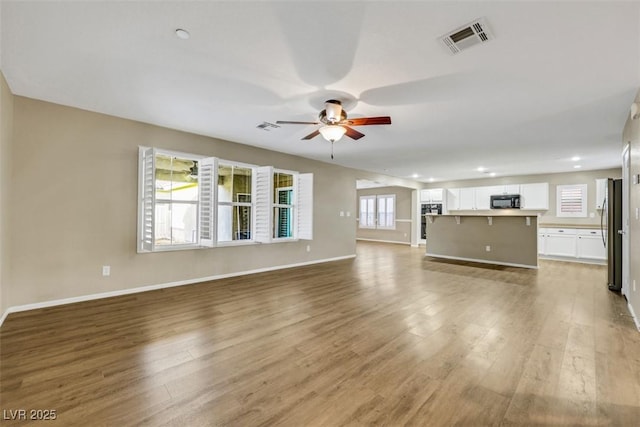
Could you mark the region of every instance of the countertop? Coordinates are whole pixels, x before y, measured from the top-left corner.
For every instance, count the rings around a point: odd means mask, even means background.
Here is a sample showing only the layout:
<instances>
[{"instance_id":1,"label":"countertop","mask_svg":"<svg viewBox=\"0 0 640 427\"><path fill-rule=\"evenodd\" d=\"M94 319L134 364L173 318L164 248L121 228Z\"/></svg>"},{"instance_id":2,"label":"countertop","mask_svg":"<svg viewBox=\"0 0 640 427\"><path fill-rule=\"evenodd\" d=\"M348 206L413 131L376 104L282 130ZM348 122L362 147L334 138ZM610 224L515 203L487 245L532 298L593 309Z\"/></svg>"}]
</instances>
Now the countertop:
<instances>
[{"instance_id":1,"label":"countertop","mask_svg":"<svg viewBox=\"0 0 640 427\"><path fill-rule=\"evenodd\" d=\"M538 226L540 228L560 228L583 229L599 229L601 228L600 224L573 224L551 223L539 223ZM604 228L606 229L606 223Z\"/></svg>"}]
</instances>

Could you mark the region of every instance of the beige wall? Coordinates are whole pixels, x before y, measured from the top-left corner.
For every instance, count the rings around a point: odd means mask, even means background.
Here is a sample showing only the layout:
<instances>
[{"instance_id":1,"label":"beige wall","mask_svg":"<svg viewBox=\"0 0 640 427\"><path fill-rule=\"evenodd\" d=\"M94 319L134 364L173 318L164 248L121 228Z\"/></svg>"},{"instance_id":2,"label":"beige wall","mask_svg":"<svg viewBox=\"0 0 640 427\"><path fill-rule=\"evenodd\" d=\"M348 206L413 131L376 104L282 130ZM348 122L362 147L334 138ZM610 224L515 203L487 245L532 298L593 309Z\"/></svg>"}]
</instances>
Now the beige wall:
<instances>
[{"instance_id":1,"label":"beige wall","mask_svg":"<svg viewBox=\"0 0 640 427\"><path fill-rule=\"evenodd\" d=\"M375 240L410 244L412 232L412 196L413 190L410 188L392 186L394 187L386 187L370 188L357 190L357 194L355 206L355 215L359 216L359 197L371 195L396 195L396 229L394 230L362 229L356 223L356 238L361 239Z\"/></svg>"},{"instance_id":2,"label":"beige wall","mask_svg":"<svg viewBox=\"0 0 640 427\"><path fill-rule=\"evenodd\" d=\"M627 298L636 316L636 321L640 323L640 221L636 217L636 209L640 210L640 184L633 184L633 179L630 179L629 188L629 266L629 294ZM630 177L640 174L640 119L632 120L628 119L623 132L623 141L624 145L629 144L630 148ZM640 90L636 96L635 102L640 104ZM633 285L634 280L636 284L636 290Z\"/></svg>"},{"instance_id":3,"label":"beige wall","mask_svg":"<svg viewBox=\"0 0 640 427\"><path fill-rule=\"evenodd\" d=\"M545 211L532 211L540 214L539 221L540 225L561 224L588 225L599 225L601 212L595 209L596 199L596 179L605 178L621 178L621 168L563 173L490 178L486 179L453 181L443 182L426 185L425 188L457 188L512 184L549 182L549 209ZM588 215L593 214L593 217L581 218L556 217L556 186L566 184L588 184L587 200L588 206ZM486 214L490 213L494 216L514 214L519 215L522 211L503 211L492 210L488 211L458 211L461 213Z\"/></svg>"},{"instance_id":4,"label":"beige wall","mask_svg":"<svg viewBox=\"0 0 640 427\"><path fill-rule=\"evenodd\" d=\"M353 210L353 202L356 198L356 171L324 163L196 135L16 96L14 100L14 140L11 160L14 166L11 184L10 204L13 215L9 234L10 287L4 288L5 306L15 306L152 285L352 255L355 254L355 216L339 217L339 211ZM137 172L138 145L146 145L291 170L314 173L314 241L307 241L146 254L136 252ZM101 265L111 265L111 277L101 277ZM305 251L308 243L312 251Z\"/></svg>"},{"instance_id":5,"label":"beige wall","mask_svg":"<svg viewBox=\"0 0 640 427\"><path fill-rule=\"evenodd\" d=\"M537 267L538 263L537 242L537 228L535 216L529 217L529 226L524 216L501 216L493 217L490 225L487 216L463 216L439 215L433 217L427 223L427 255L432 256L459 259L474 260L491 263L532 267ZM486 251L487 245L491 251Z\"/></svg>"},{"instance_id":6,"label":"beige wall","mask_svg":"<svg viewBox=\"0 0 640 427\"><path fill-rule=\"evenodd\" d=\"M8 86L2 73L0 71L0 318L10 304L5 295L9 282L8 278L9 274L9 246L8 242L9 234L9 213L8 209L9 203L9 196L11 177L11 148L13 129L13 96Z\"/></svg>"}]
</instances>

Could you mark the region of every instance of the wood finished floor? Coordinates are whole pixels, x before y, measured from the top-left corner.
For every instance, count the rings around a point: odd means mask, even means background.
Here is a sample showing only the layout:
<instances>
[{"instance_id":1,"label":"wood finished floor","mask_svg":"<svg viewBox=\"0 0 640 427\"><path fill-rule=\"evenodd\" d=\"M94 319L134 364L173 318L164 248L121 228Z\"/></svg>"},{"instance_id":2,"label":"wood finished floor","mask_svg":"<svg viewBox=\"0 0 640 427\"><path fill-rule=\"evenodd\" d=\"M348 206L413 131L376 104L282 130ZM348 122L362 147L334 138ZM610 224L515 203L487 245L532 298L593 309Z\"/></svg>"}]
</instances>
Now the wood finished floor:
<instances>
[{"instance_id":1,"label":"wood finished floor","mask_svg":"<svg viewBox=\"0 0 640 427\"><path fill-rule=\"evenodd\" d=\"M10 315L0 330L0 408L7 419L12 409L56 409L56 421L0 421L0 425L127 426L132 425L223 426L459 425L535 425L636 426L640 421L640 336L627 312L625 298L606 289L606 267L541 260L539 271L437 261L423 256L424 250L395 245L360 242L355 259L260 274Z\"/></svg>"}]
</instances>

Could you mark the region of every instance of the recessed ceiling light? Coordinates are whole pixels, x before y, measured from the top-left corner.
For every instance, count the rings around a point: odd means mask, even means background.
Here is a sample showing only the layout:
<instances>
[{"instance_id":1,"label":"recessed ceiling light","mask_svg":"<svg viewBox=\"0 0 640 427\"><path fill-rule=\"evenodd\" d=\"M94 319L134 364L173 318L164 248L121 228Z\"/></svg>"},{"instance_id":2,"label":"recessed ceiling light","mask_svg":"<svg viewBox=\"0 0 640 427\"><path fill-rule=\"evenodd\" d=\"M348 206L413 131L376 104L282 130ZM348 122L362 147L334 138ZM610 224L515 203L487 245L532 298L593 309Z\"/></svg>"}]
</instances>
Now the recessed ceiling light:
<instances>
[{"instance_id":1,"label":"recessed ceiling light","mask_svg":"<svg viewBox=\"0 0 640 427\"><path fill-rule=\"evenodd\" d=\"M574 168L577 169L581 168L581 165L574 165Z\"/></svg>"},{"instance_id":2,"label":"recessed ceiling light","mask_svg":"<svg viewBox=\"0 0 640 427\"><path fill-rule=\"evenodd\" d=\"M495 177L496 175L496 173L495 172L491 172L490 175L491 177Z\"/></svg>"},{"instance_id":3,"label":"recessed ceiling light","mask_svg":"<svg viewBox=\"0 0 640 427\"><path fill-rule=\"evenodd\" d=\"M418 178L420 175L416 173L414 173L410 176L412 176L412 178Z\"/></svg>"},{"instance_id":4,"label":"recessed ceiling light","mask_svg":"<svg viewBox=\"0 0 640 427\"><path fill-rule=\"evenodd\" d=\"M575 156L570 159L575 162L575 161L579 161L581 158L579 156Z\"/></svg>"},{"instance_id":5,"label":"recessed ceiling light","mask_svg":"<svg viewBox=\"0 0 640 427\"><path fill-rule=\"evenodd\" d=\"M434 182L435 179L432 177L430 177L429 180L429 182Z\"/></svg>"},{"instance_id":6,"label":"recessed ceiling light","mask_svg":"<svg viewBox=\"0 0 640 427\"><path fill-rule=\"evenodd\" d=\"M185 40L190 38L190 34L187 30L181 29L176 29L175 32L176 36L181 39Z\"/></svg>"},{"instance_id":7,"label":"recessed ceiling light","mask_svg":"<svg viewBox=\"0 0 640 427\"><path fill-rule=\"evenodd\" d=\"M483 172L487 169L486 168L481 166L477 168L477 171L482 172Z\"/></svg>"}]
</instances>

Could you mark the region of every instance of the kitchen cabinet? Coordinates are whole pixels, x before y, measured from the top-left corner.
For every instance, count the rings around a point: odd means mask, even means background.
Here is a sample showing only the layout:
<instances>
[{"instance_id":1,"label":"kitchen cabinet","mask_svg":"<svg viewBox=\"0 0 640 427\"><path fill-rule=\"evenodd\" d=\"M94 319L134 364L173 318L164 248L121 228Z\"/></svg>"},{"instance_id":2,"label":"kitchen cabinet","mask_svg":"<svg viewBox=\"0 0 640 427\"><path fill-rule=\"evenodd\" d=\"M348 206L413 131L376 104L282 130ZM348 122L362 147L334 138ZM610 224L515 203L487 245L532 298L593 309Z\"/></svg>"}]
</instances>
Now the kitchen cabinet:
<instances>
[{"instance_id":1,"label":"kitchen cabinet","mask_svg":"<svg viewBox=\"0 0 640 427\"><path fill-rule=\"evenodd\" d=\"M529 184L520 184L521 209L528 210L549 210L549 187L548 183L531 183Z\"/></svg>"},{"instance_id":2,"label":"kitchen cabinet","mask_svg":"<svg viewBox=\"0 0 640 427\"><path fill-rule=\"evenodd\" d=\"M587 262L592 261L598 262L606 260L607 256L606 249L603 244L600 230L596 229L549 228L540 228L538 231L538 252L540 256L560 257L564 260L571 261L571 260Z\"/></svg>"},{"instance_id":3,"label":"kitchen cabinet","mask_svg":"<svg viewBox=\"0 0 640 427\"><path fill-rule=\"evenodd\" d=\"M490 196L495 195L503 194L504 186L484 186L482 187L475 187L475 203L474 208L478 210L490 210Z\"/></svg>"},{"instance_id":4,"label":"kitchen cabinet","mask_svg":"<svg viewBox=\"0 0 640 427\"><path fill-rule=\"evenodd\" d=\"M604 209L604 203L607 196L607 178L601 179L596 179L596 196L595 203L598 210Z\"/></svg>"},{"instance_id":5,"label":"kitchen cabinet","mask_svg":"<svg viewBox=\"0 0 640 427\"><path fill-rule=\"evenodd\" d=\"M459 201L460 189L456 188L446 189L446 200L445 207L447 211L452 210L459 210Z\"/></svg>"},{"instance_id":6,"label":"kitchen cabinet","mask_svg":"<svg viewBox=\"0 0 640 427\"><path fill-rule=\"evenodd\" d=\"M444 189L440 188L434 189L426 189L420 190L420 201L423 203L443 203L443 197Z\"/></svg>"},{"instance_id":7,"label":"kitchen cabinet","mask_svg":"<svg viewBox=\"0 0 640 427\"><path fill-rule=\"evenodd\" d=\"M549 229L545 237L545 255L571 257L576 257L576 229Z\"/></svg>"},{"instance_id":8,"label":"kitchen cabinet","mask_svg":"<svg viewBox=\"0 0 640 427\"><path fill-rule=\"evenodd\" d=\"M607 256L607 253L600 230L578 230L577 235L577 257L579 258L601 260L606 260ZM606 234L605 236L605 242L606 240Z\"/></svg>"},{"instance_id":9,"label":"kitchen cabinet","mask_svg":"<svg viewBox=\"0 0 640 427\"><path fill-rule=\"evenodd\" d=\"M544 255L546 251L546 244L545 246L546 238L546 229L539 229L538 234L538 254L540 255Z\"/></svg>"},{"instance_id":10,"label":"kitchen cabinet","mask_svg":"<svg viewBox=\"0 0 640 427\"><path fill-rule=\"evenodd\" d=\"M533 183L529 184L515 184L475 187L460 188L447 190L447 202L448 210L491 210L490 199L492 195L520 194L521 198L521 209L528 210L548 210L549 202L549 187L548 183Z\"/></svg>"},{"instance_id":11,"label":"kitchen cabinet","mask_svg":"<svg viewBox=\"0 0 640 427\"><path fill-rule=\"evenodd\" d=\"M459 188L459 193L458 210L475 210L475 188Z\"/></svg>"}]
</instances>

